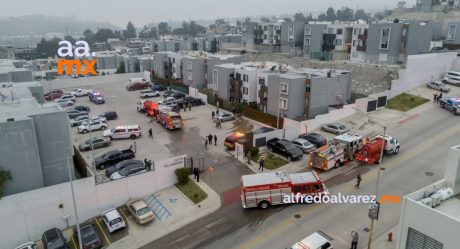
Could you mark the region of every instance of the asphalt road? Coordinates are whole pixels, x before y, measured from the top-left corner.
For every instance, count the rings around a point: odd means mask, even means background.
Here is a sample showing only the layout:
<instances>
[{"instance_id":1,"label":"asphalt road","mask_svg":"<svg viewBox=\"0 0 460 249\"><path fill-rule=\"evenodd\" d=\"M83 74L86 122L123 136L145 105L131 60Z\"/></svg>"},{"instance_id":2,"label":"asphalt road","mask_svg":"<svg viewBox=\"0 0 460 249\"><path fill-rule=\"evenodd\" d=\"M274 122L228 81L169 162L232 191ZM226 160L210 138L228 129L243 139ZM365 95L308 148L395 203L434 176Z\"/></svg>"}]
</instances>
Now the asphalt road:
<instances>
[{"instance_id":1,"label":"asphalt road","mask_svg":"<svg viewBox=\"0 0 460 249\"><path fill-rule=\"evenodd\" d=\"M242 208L239 199L239 191L235 190L227 192L225 204L220 210L180 229L143 247L144 248L247 248L286 248L305 237L314 232L320 230L333 238L334 248L349 248L350 238L350 232L353 228L358 231L360 236L359 248L364 248L367 243L369 222L367 216L368 204L331 204L289 205L272 207L267 210L251 209L246 210ZM399 155L384 157L380 178L380 193L403 196L438 180L442 179L449 147L460 143L460 133L459 118L431 103L430 103L422 107L423 111L416 117L389 130L388 133L399 140L402 147ZM325 181L331 193L354 194L373 194L375 190L375 182L378 170L376 166L369 166L353 162L353 164L336 170L339 172ZM381 209L380 218L374 225L374 239L384 235L389 230L395 227L399 223L400 204L384 204ZM363 173L363 181L359 190L353 187L356 175L358 171Z\"/></svg>"}]
</instances>

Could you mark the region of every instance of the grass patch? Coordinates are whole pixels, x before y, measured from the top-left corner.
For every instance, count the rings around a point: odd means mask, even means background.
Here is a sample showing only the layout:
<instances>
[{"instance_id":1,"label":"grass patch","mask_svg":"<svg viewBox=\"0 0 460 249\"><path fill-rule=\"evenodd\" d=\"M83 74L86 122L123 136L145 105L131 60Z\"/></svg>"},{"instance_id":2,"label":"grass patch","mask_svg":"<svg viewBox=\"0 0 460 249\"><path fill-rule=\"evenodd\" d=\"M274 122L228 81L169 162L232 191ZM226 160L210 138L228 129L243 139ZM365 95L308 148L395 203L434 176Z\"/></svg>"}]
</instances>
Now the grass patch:
<instances>
[{"instance_id":1,"label":"grass patch","mask_svg":"<svg viewBox=\"0 0 460 249\"><path fill-rule=\"evenodd\" d=\"M185 185L181 185L177 184L175 186L182 192L195 204L196 204L206 199L208 195L207 194L207 193L202 190L196 183L191 180L189 180Z\"/></svg>"},{"instance_id":2,"label":"grass patch","mask_svg":"<svg viewBox=\"0 0 460 249\"><path fill-rule=\"evenodd\" d=\"M266 153L266 157L264 161L264 168L271 170L274 170L285 165L289 163L290 162L286 160L267 151ZM251 160L257 164L258 166L260 154L259 154L256 156L251 158Z\"/></svg>"},{"instance_id":3,"label":"grass patch","mask_svg":"<svg viewBox=\"0 0 460 249\"><path fill-rule=\"evenodd\" d=\"M387 102L387 108L393 109L405 112L418 106L430 101L430 100L425 98L405 93L403 93L391 99Z\"/></svg>"}]
</instances>

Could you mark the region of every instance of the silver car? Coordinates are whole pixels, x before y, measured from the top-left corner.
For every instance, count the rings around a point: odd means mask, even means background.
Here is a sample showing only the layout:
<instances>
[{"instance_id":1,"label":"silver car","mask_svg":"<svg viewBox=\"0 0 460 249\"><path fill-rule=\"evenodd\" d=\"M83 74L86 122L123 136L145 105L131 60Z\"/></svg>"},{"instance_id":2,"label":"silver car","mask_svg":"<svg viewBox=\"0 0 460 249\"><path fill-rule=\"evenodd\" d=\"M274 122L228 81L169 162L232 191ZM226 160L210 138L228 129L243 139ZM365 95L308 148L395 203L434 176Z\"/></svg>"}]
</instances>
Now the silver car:
<instances>
[{"instance_id":1,"label":"silver car","mask_svg":"<svg viewBox=\"0 0 460 249\"><path fill-rule=\"evenodd\" d=\"M427 88L433 89L443 92L449 92L450 90L450 88L445 84L441 82L437 82L434 81L430 82L426 84Z\"/></svg>"},{"instance_id":2,"label":"silver car","mask_svg":"<svg viewBox=\"0 0 460 249\"><path fill-rule=\"evenodd\" d=\"M82 151L87 151L91 150L91 140L92 142L92 148L95 149L109 146L111 143L111 141L107 138L97 138L98 137L90 139L89 139L79 145L79 150Z\"/></svg>"},{"instance_id":3,"label":"silver car","mask_svg":"<svg viewBox=\"0 0 460 249\"><path fill-rule=\"evenodd\" d=\"M303 152L308 154L316 149L316 148L313 144L306 140L301 138L298 138L292 141L292 143L297 147L303 151Z\"/></svg>"},{"instance_id":4,"label":"silver car","mask_svg":"<svg viewBox=\"0 0 460 249\"><path fill-rule=\"evenodd\" d=\"M344 133L350 130L349 129L349 128L344 125L340 123L329 123L331 124L327 124L323 125L321 129L324 131L325 131L339 135Z\"/></svg>"},{"instance_id":5,"label":"silver car","mask_svg":"<svg viewBox=\"0 0 460 249\"><path fill-rule=\"evenodd\" d=\"M214 117L214 120L220 119L221 122L230 121L235 119L235 115L234 115L231 113L220 113L220 114Z\"/></svg>"},{"instance_id":6,"label":"silver car","mask_svg":"<svg viewBox=\"0 0 460 249\"><path fill-rule=\"evenodd\" d=\"M82 115L84 116L79 116L75 118L70 120L70 123L71 127L79 126L80 125L84 122L90 117L86 115Z\"/></svg>"}]
</instances>

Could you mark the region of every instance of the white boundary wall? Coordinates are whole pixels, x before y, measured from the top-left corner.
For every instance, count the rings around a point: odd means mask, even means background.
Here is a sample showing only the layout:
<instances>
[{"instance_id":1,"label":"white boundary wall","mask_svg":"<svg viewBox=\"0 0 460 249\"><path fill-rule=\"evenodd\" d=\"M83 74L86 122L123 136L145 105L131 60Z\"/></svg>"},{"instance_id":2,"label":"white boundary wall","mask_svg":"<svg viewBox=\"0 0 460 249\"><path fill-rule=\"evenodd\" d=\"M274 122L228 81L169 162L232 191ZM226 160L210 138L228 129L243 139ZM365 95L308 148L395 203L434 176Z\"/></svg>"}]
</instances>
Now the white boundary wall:
<instances>
[{"instance_id":1,"label":"white boundary wall","mask_svg":"<svg viewBox=\"0 0 460 249\"><path fill-rule=\"evenodd\" d=\"M189 96L201 99L206 105L207 103L207 95L204 94L199 92L198 89L191 87L189 87Z\"/></svg>"},{"instance_id":2,"label":"white boundary wall","mask_svg":"<svg viewBox=\"0 0 460 249\"><path fill-rule=\"evenodd\" d=\"M64 183L13 195L7 196L0 200L0 249L14 248L22 243L39 240L43 232L54 227L65 229L66 224L62 217L70 214L69 225L71 226L76 224L74 215L70 184ZM142 174L118 180L96 185L95 180L91 177L74 181L74 186L80 223L95 216L99 216L104 210L122 205L132 198L141 198L170 186L176 183L175 169L184 167L186 155L155 162L155 170ZM59 204L63 204L63 208L59 208Z\"/></svg>"}]
</instances>

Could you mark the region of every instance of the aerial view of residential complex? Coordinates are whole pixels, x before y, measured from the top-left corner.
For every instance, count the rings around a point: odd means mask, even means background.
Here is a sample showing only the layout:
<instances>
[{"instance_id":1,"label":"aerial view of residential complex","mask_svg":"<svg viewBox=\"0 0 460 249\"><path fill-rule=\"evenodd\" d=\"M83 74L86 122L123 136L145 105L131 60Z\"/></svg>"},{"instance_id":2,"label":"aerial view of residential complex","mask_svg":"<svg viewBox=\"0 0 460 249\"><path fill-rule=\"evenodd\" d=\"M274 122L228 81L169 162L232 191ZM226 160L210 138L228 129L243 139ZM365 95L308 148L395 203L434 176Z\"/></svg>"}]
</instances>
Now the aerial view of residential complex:
<instances>
[{"instance_id":1,"label":"aerial view of residential complex","mask_svg":"<svg viewBox=\"0 0 460 249\"><path fill-rule=\"evenodd\" d=\"M3 0L0 4L0 249L379 249L460 249L460 0L399 0L377 1L355 0L227 0L113 1Z\"/></svg>"}]
</instances>

